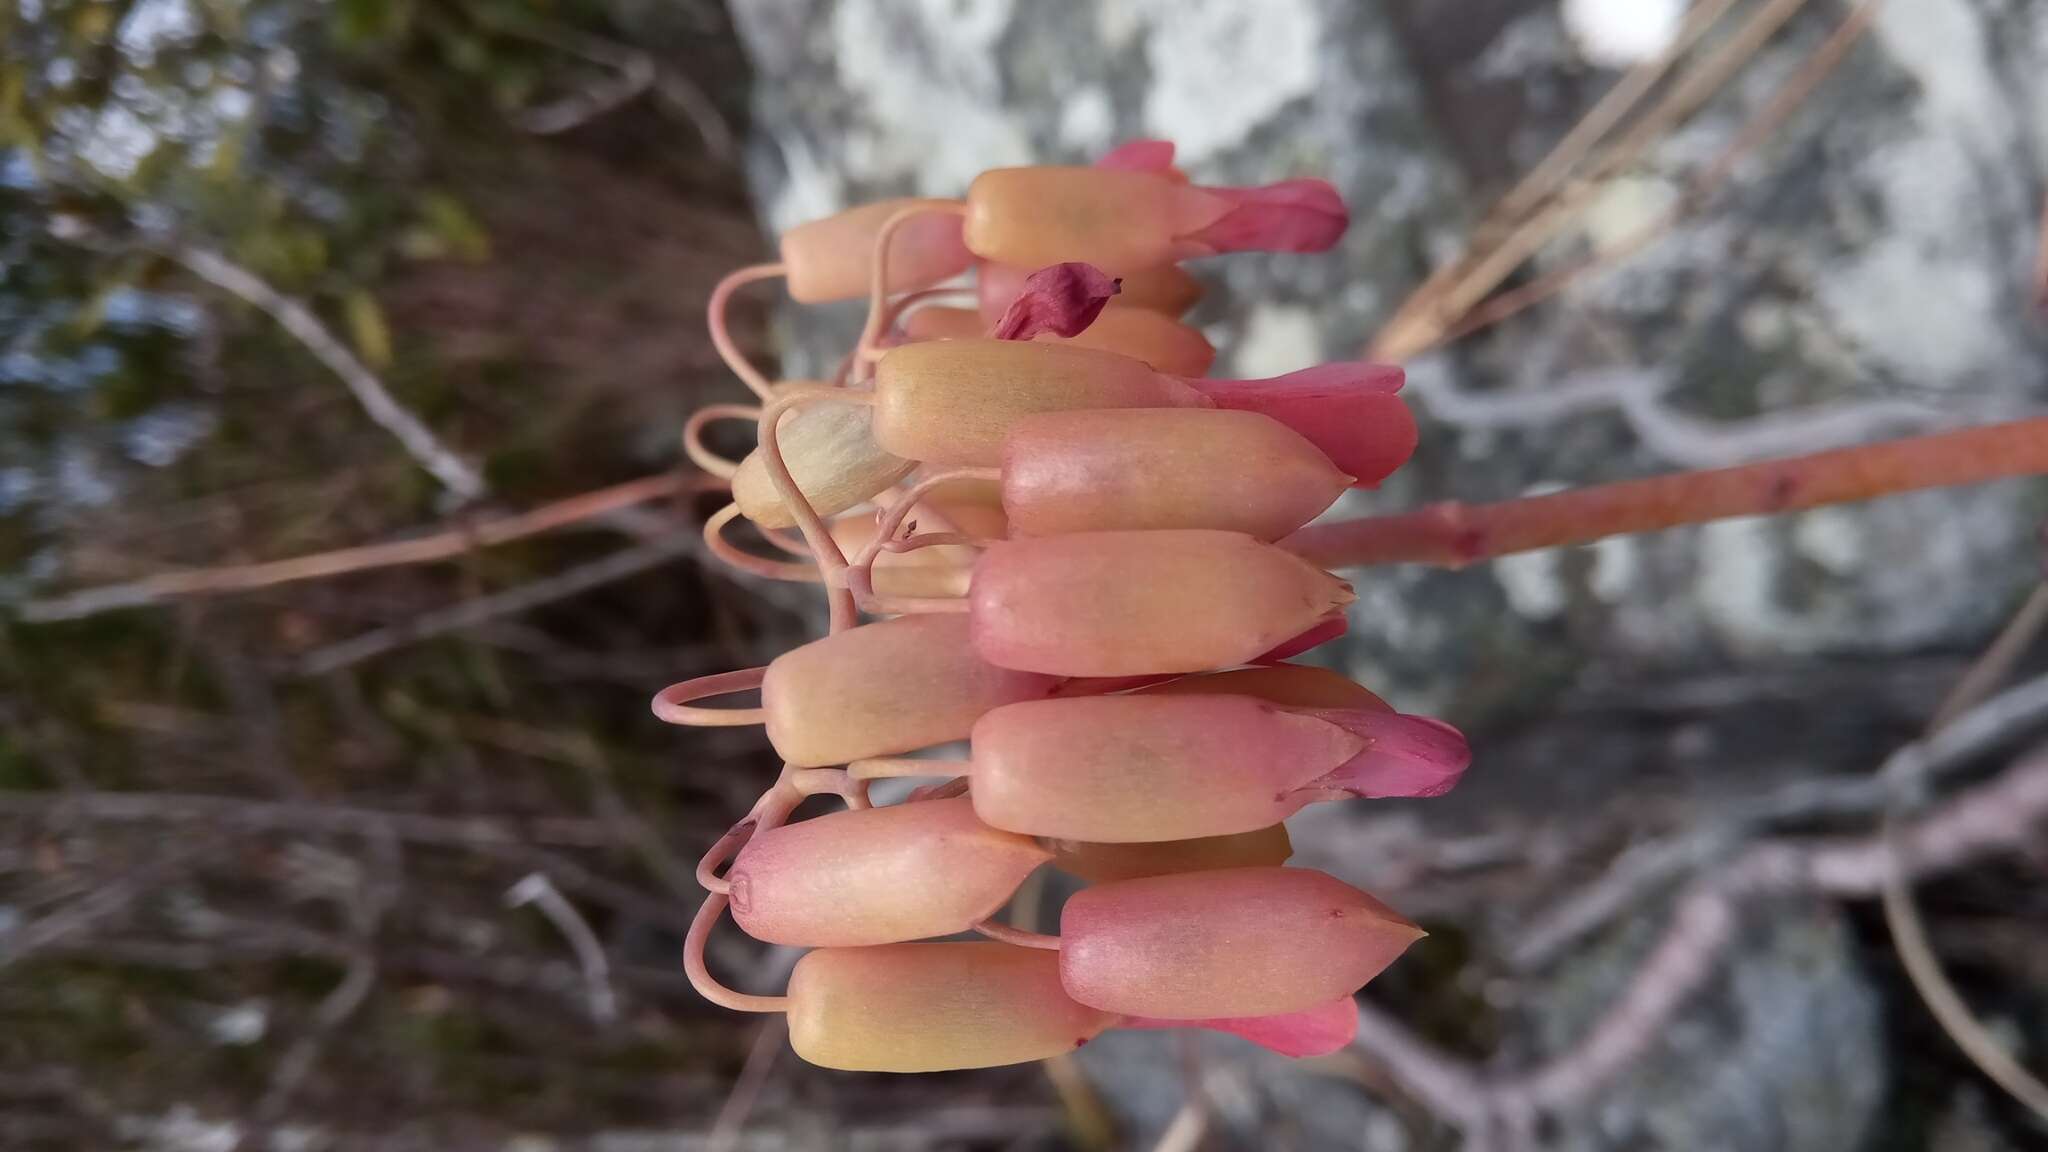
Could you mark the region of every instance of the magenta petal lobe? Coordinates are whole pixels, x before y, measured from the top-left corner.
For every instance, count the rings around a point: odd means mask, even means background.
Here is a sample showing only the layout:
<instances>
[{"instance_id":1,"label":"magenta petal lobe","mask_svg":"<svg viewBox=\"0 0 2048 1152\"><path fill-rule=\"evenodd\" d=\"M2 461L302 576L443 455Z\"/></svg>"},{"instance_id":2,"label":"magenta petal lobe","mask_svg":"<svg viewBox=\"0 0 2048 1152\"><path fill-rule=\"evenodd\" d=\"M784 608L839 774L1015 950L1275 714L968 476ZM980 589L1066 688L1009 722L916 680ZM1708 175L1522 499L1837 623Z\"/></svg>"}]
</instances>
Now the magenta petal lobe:
<instances>
[{"instance_id":1,"label":"magenta petal lobe","mask_svg":"<svg viewBox=\"0 0 2048 1152\"><path fill-rule=\"evenodd\" d=\"M1095 168L1147 172L1162 172L1172 168L1176 147L1171 141L1151 139L1131 140L1114 148L1095 161Z\"/></svg>"},{"instance_id":2,"label":"magenta petal lobe","mask_svg":"<svg viewBox=\"0 0 2048 1152\"><path fill-rule=\"evenodd\" d=\"M1472 760L1469 744L1456 727L1432 718L1407 714L1345 709L1313 711L1308 714L1338 725L1367 742L1363 749L1331 773L1303 784L1296 792L1342 791L1364 798L1429 797L1445 794L1457 784Z\"/></svg>"},{"instance_id":3,"label":"magenta petal lobe","mask_svg":"<svg viewBox=\"0 0 2048 1152\"><path fill-rule=\"evenodd\" d=\"M1171 1020L1137 1017L1126 1019L1122 1026L1139 1029L1194 1028L1234 1034L1266 1049L1291 1058L1306 1058L1331 1054L1348 1046L1356 1036L1358 1013L1356 1001L1348 995L1305 1010L1275 1015L1194 1020Z\"/></svg>"},{"instance_id":4,"label":"magenta petal lobe","mask_svg":"<svg viewBox=\"0 0 2048 1152\"><path fill-rule=\"evenodd\" d=\"M1253 188L1204 187L1202 191L1230 202L1229 209L1207 226L1180 239L1213 253L1251 250L1316 254L1331 249L1341 240L1349 224L1349 212L1336 189L1325 180L1299 179Z\"/></svg>"},{"instance_id":5,"label":"magenta petal lobe","mask_svg":"<svg viewBox=\"0 0 2048 1152\"><path fill-rule=\"evenodd\" d=\"M1027 277L1019 293L996 324L993 335L998 340L1027 340L1046 333L1069 339L1088 329L1122 284L1089 263L1069 262L1043 268Z\"/></svg>"}]
</instances>

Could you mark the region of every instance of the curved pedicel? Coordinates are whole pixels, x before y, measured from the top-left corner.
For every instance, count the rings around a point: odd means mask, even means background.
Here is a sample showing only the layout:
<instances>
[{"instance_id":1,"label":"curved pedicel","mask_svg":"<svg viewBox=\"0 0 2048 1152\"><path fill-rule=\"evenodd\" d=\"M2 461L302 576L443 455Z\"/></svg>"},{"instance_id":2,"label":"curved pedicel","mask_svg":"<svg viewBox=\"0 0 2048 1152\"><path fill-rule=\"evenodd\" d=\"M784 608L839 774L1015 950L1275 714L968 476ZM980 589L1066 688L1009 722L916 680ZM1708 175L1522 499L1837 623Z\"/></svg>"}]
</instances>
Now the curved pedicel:
<instances>
[{"instance_id":1,"label":"curved pedicel","mask_svg":"<svg viewBox=\"0 0 2048 1152\"><path fill-rule=\"evenodd\" d=\"M791 228L779 240L789 294L803 304L863 298L870 292L876 243L883 225L899 212L936 202L899 198L867 204ZM967 269L973 258L962 241L962 219L956 215L936 212L913 217L896 227L888 254L887 290L895 292L921 288L949 278Z\"/></svg>"}]
</instances>

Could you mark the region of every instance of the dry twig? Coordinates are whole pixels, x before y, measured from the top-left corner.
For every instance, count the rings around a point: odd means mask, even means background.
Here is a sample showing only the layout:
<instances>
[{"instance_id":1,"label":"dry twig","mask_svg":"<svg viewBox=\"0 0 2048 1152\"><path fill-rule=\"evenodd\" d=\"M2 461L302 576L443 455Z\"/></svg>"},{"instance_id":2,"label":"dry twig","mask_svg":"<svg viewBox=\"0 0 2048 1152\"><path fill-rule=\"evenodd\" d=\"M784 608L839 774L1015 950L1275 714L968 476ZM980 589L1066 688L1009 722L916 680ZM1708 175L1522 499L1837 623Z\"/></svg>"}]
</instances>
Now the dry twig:
<instances>
[{"instance_id":1,"label":"dry twig","mask_svg":"<svg viewBox=\"0 0 2048 1152\"><path fill-rule=\"evenodd\" d=\"M1756 843L1724 867L1696 881L1676 906L1665 934L1610 1009L1579 1042L1545 1064L1518 1075L1495 1079L1429 1045L1377 1010L1363 1014L1357 1046L1383 1063L1412 1093L1445 1120L1478 1139L1531 1130L1536 1117L1583 1106L1654 1044L1672 1015L1711 975L1733 934L1741 903L1759 898L1804 895L1867 898L1878 894L1893 871L1916 877L1952 870L1993 853L2024 848L2038 836L2037 824L2048 818L2048 757L2036 756L1949 802L1904 831L1894 843L1880 836L1826 840L1775 840Z\"/></svg>"},{"instance_id":2,"label":"dry twig","mask_svg":"<svg viewBox=\"0 0 2048 1152\"><path fill-rule=\"evenodd\" d=\"M22 605L21 616L32 623L76 619L109 611L156 604L171 600L255 590L376 569L433 562L576 525L655 500L694 491L703 485L703 478L667 474L640 479L566 498L525 512L495 518L427 535L273 561L166 573L123 584L102 586Z\"/></svg>"}]
</instances>

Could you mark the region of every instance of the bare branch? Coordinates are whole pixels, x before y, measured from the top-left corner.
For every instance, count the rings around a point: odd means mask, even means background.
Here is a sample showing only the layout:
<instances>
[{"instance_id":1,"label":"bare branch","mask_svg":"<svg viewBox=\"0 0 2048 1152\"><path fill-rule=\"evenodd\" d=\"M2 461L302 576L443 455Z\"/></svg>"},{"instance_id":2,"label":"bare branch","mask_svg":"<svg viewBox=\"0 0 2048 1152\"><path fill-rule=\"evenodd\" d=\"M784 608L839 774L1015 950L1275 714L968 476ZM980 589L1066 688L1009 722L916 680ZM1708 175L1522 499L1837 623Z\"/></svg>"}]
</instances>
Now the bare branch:
<instances>
[{"instance_id":1,"label":"bare branch","mask_svg":"<svg viewBox=\"0 0 2048 1152\"><path fill-rule=\"evenodd\" d=\"M1652 892L1728 854L1769 824L1828 815L1876 814L1898 788L1919 796L1954 769L1968 764L2048 722L2048 677L2018 686L1967 713L1926 740L1899 749L1877 775L1794 782L1758 800L1735 807L1708 825L1625 852L1604 876L1517 931L1518 943L1507 957L1512 968L1527 971L1546 965L1568 945L1612 921Z\"/></svg>"},{"instance_id":2,"label":"bare branch","mask_svg":"<svg viewBox=\"0 0 2048 1152\"><path fill-rule=\"evenodd\" d=\"M23 619L34 622L76 619L114 610L151 605L177 599L249 591L387 567L427 563L577 525L655 500L699 489L705 479L664 474L584 493L520 513L503 516L427 535L266 562L166 573L128 583L87 589L51 599L27 602L20 611Z\"/></svg>"},{"instance_id":3,"label":"bare branch","mask_svg":"<svg viewBox=\"0 0 2048 1152\"><path fill-rule=\"evenodd\" d=\"M1902 832L1894 843L1880 836L1815 841L1785 840L1758 842L1726 866L1696 881L1677 905L1665 934L1614 1005L1575 1046L1540 1067L1506 1079L1488 1079L1475 1068L1437 1050L1388 1017L1372 1011L1363 1016L1356 1046L1379 1061L1441 1118L1472 1134L1523 1128L1535 1115L1583 1106L1658 1040L1671 1016L1714 972L1734 929L1742 901L1800 894L1863 898L1877 895L1891 873L1919 876L1951 870L1993 853L2021 849L2037 841L2039 823L2048 818L2048 756L2030 758L1988 783L1959 796Z\"/></svg>"}]
</instances>

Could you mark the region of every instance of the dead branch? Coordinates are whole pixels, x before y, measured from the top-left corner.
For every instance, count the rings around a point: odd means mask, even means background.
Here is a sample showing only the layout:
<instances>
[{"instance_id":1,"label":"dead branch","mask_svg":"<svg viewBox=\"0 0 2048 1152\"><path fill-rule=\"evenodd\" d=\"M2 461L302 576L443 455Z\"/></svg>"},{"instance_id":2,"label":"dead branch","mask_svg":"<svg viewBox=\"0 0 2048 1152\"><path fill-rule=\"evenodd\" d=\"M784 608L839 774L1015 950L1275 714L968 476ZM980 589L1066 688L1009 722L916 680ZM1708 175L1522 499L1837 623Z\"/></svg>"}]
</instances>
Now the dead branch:
<instances>
[{"instance_id":1,"label":"dead branch","mask_svg":"<svg viewBox=\"0 0 2048 1152\"><path fill-rule=\"evenodd\" d=\"M1992 854L2024 848L2036 840L2038 823L2048 818L2048 756L2036 756L1939 807L1889 842L1881 836L1812 840L1783 839L1756 843L1724 867L1696 881L1676 905L1665 934L1612 1007L1578 1043L1546 1063L1521 1074L1499 1078L1441 1052L1380 1012L1365 1012L1356 1046L1378 1061L1439 1116L1477 1140L1528 1129L1535 1116L1582 1107L1653 1046L1673 1014L1712 974L1733 934L1741 904L1760 898L1807 895L1860 898L1874 897L1894 870L1912 878L1950 871Z\"/></svg>"},{"instance_id":2,"label":"dead branch","mask_svg":"<svg viewBox=\"0 0 2048 1152\"><path fill-rule=\"evenodd\" d=\"M1535 918L1516 933L1518 943L1506 957L1511 968L1526 972L1547 964L1572 943L1613 921L1653 892L1726 856L1770 824L1828 816L1869 815L1881 812L1892 794L1924 795L1944 777L2048 723L2048 676L2019 686L1969 711L1925 740L1898 750L1877 774L1795 782L1757 800L1734 807L1707 825L1626 851L1601 878Z\"/></svg>"},{"instance_id":3,"label":"dead branch","mask_svg":"<svg viewBox=\"0 0 2048 1152\"><path fill-rule=\"evenodd\" d=\"M256 590L376 569L433 562L581 524L627 508L696 490L704 485L704 478L663 474L577 495L524 512L497 517L427 535L272 561L166 573L123 584L86 589L55 598L28 602L21 607L22 619L32 622L71 620L119 609L146 606L177 599Z\"/></svg>"}]
</instances>

